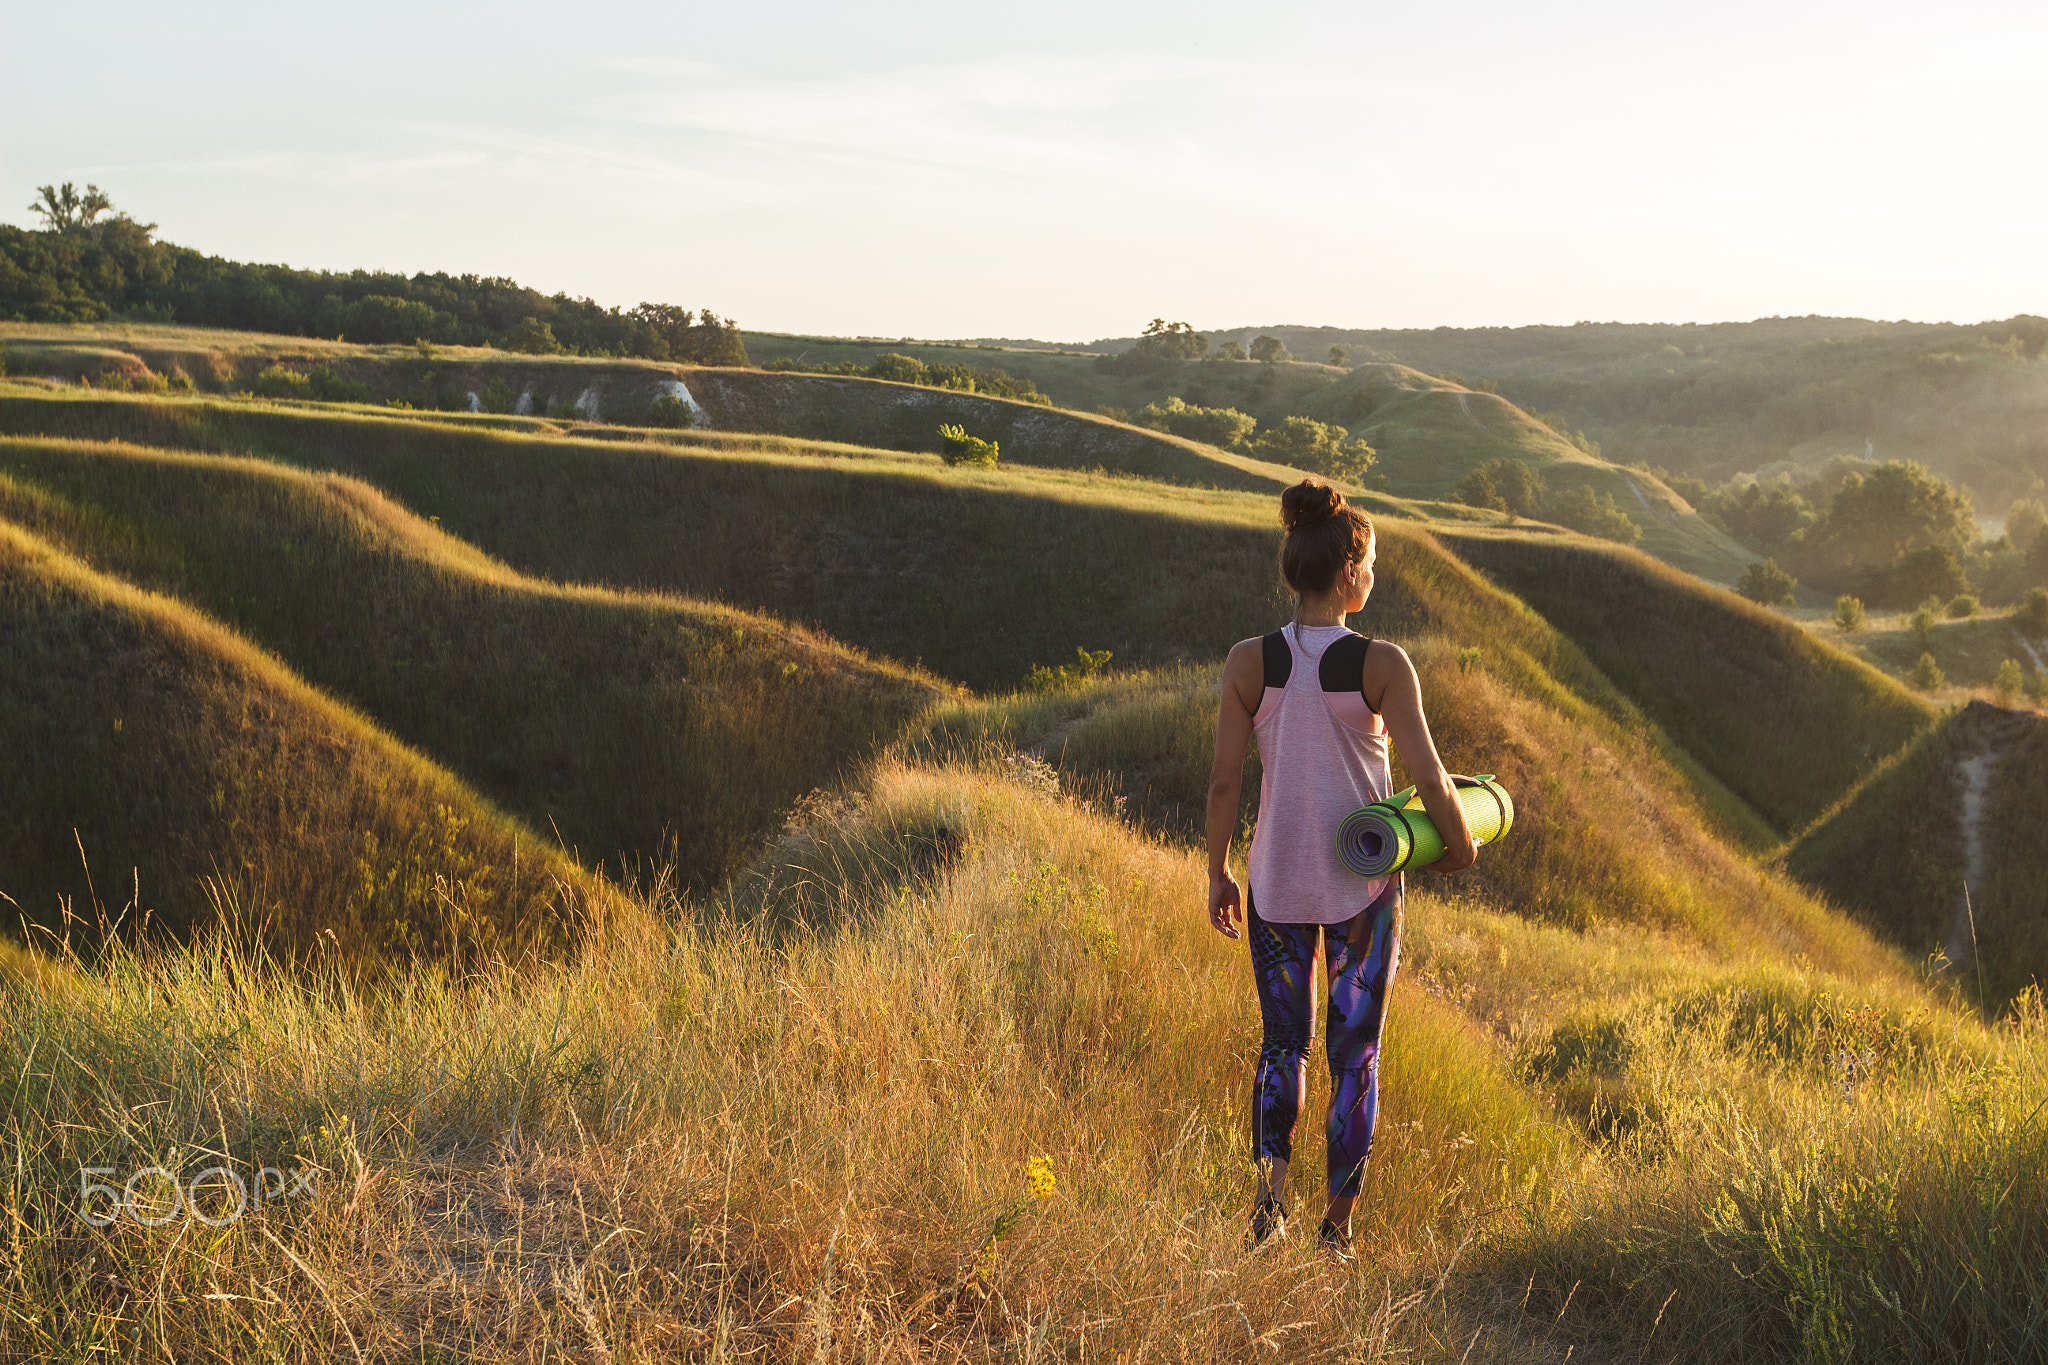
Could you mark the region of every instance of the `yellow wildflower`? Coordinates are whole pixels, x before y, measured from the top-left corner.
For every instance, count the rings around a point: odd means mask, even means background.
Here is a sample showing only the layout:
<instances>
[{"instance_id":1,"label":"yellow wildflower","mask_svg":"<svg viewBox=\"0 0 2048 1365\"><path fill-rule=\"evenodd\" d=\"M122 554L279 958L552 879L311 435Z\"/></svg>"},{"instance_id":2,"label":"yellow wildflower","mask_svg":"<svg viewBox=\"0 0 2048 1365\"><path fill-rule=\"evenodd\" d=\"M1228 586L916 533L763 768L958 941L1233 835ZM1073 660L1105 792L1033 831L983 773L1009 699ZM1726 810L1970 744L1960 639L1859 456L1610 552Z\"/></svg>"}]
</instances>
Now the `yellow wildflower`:
<instances>
[{"instance_id":1,"label":"yellow wildflower","mask_svg":"<svg viewBox=\"0 0 2048 1365\"><path fill-rule=\"evenodd\" d=\"M1053 1194L1056 1184L1053 1159L1048 1155L1042 1155L1030 1160L1026 1167L1026 1180L1032 1195L1040 1199L1048 1198Z\"/></svg>"}]
</instances>

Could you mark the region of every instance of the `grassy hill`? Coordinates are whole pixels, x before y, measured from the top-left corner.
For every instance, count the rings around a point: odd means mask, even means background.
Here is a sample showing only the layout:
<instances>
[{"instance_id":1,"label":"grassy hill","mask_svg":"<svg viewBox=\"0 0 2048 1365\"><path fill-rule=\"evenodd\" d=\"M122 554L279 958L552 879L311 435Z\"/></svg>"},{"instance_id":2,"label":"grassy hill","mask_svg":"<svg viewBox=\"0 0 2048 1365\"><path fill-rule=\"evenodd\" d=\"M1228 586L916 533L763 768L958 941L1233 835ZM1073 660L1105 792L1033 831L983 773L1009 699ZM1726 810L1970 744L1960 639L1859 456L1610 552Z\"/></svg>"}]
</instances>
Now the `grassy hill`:
<instances>
[{"instance_id":1,"label":"grassy hill","mask_svg":"<svg viewBox=\"0 0 2048 1365\"><path fill-rule=\"evenodd\" d=\"M1445 529L1442 537L1457 554L1521 597L1571 640L1678 743L1785 836L1797 831L1931 722L1929 710L1894 681L1773 613L1679 574L1639 553L1578 538Z\"/></svg>"},{"instance_id":2,"label":"grassy hill","mask_svg":"<svg viewBox=\"0 0 2048 1365\"><path fill-rule=\"evenodd\" d=\"M278 662L190 608L94 571L12 521L13 500L0 515L0 693L0 738L10 759L0 772L0 891L29 923L88 947L108 922L188 934L230 912L280 957L328 948L344 962L408 961L416 954L476 957L563 951L586 922L620 898L448 773L354 712L315 691Z\"/></svg>"},{"instance_id":3,"label":"grassy hill","mask_svg":"<svg viewBox=\"0 0 2048 1365\"><path fill-rule=\"evenodd\" d=\"M1995 1008L2048 975L2048 929L2041 914L2048 871L2039 836L2048 823L2048 800L2039 776L2048 753L2048 725L2037 713L2003 710L1980 701L1953 711L1818 821L1788 850L1786 866L1797 876L1863 918L1917 957L1939 954L1951 964L1962 986Z\"/></svg>"},{"instance_id":4,"label":"grassy hill","mask_svg":"<svg viewBox=\"0 0 2048 1365\"><path fill-rule=\"evenodd\" d=\"M473 715L682 787L677 805L721 826L787 808L818 754L884 702L907 709L930 684L740 609L819 624L849 644L928 664L986 694L950 698L845 786L810 796L729 886L634 899L549 852L565 884L612 897L596 932L561 964L442 973L425 961L366 995L320 973L281 974L202 934L192 950L117 951L71 969L61 984L0 971L8 1216L0 1249L0 1354L80 1356L146 1331L176 1358L508 1358L569 1347L606 1358L875 1355L1303 1358L1340 1341L1361 1360L2018 1355L2032 1339L2048 1151L2029 1117L2048 1077L2038 1009L1995 1030L1798 882L1739 852L1772 841L1738 793L1831 801L1869 768L1770 741L1927 724L1872 670L1645 557L1527 529L1381 521L1381 586L1358 626L1411 645L1448 762L1504 775L1522 815L1472 876L1415 876L1383 1076L1384 1117L1358 1217L1362 1266L1314 1259L1312 1239L1244 1248L1243 1076L1257 1051L1240 947L1212 934L1200 914L1201 858L1192 846L1223 648L1284 618L1273 497L1031 467L952 470L916 454L783 437L565 431L551 422L43 392L0 397L2 514L79 547L89 567L46 547L53 565L217 641L310 706L350 717L285 669L324 670L322 685L474 762ZM80 1168L312 1167L302 1201L193 1235L125 1217L103 1230L75 1218ZM144 657L124 635L18 629L9 695L37 697L45 748L28 806L100 771L98 682ZM134 818L133 839L233 836L294 852L320 821L283 805L275 827L190 819L205 793L171 795L190 830ZM758 804L727 804L667 769L663 726L701 734ZM1115 648L1129 671L1057 691L1010 694L1032 665ZM781 664L842 672L851 717L786 710ZM1307 1210L1318 1182L1320 1124L1303 1122L1292 1200ZM576 808L625 819L654 798L577 788ZM1760 719L1736 666L1758 668L1780 706ZM186 781L180 752L150 753L134 773ZM348 767L292 787L324 800L349 791ZM211 676L183 656L139 671L159 679ZM733 711L681 709L680 675ZM263 715L255 736L296 742L308 727ZM315 886L349 886L317 856L293 864ZM1049 1160L1049 1196L1026 1183L1026 1162ZM199 609L115 581L158 582Z\"/></svg>"},{"instance_id":5,"label":"grassy hill","mask_svg":"<svg viewBox=\"0 0 2048 1365\"><path fill-rule=\"evenodd\" d=\"M753 853L798 795L835 781L937 695L931 682L802 631L739 612L670 598L561 587L521 576L351 479L305 474L274 463L83 443L0 438L0 511L108 571L183 599L282 657L298 674L352 703L523 818L533 833L616 868L668 864L689 883L715 884Z\"/></svg>"},{"instance_id":6,"label":"grassy hill","mask_svg":"<svg viewBox=\"0 0 2048 1365\"><path fill-rule=\"evenodd\" d=\"M1697 325L1601 323L1513 328L1374 330L1282 327L1265 329L1300 354L1320 357L1331 344L1427 370L1496 381L1504 394L1531 411L1556 412L1598 440L1609 459L1663 466L1715 480L1792 461L1812 469L1834 454L1864 455L1869 441L1878 459L1913 459L1978 492L1980 510L1993 515L2048 475L2048 439L2041 435L2048 410L2048 373L2040 363L2048 323L2030 315L1963 325L1811 316Z\"/></svg>"},{"instance_id":7,"label":"grassy hill","mask_svg":"<svg viewBox=\"0 0 2048 1365\"><path fill-rule=\"evenodd\" d=\"M177 329L0 326L15 372L50 380L144 391L188 383L194 390L406 402L418 409L475 409L644 426L657 399L687 394L692 420L715 428L885 449L937 451L937 426L954 421L1001 445L1009 462L1056 468L1099 469L1192 486L1264 491L1295 481L1298 471L1090 414L1087 409L1133 412L1170 394L1204 406L1236 406L1270 424L1295 413L1370 431L1383 461L1373 487L1393 499L1441 499L1472 468L1490 459L1513 458L1556 471L1558 492L1582 483L1610 496L1643 530L1648 551L1717 581L1732 581L1753 557L1701 520L1683 500L1650 475L1608 466L1502 399L1399 367L1381 366L1354 374L1330 365L1166 362L1106 371L1091 356L1025 352L1013 367L1037 381L1067 409L874 380L569 357L531 357L479 348L372 347ZM822 358L871 360L881 350L900 349L945 364L964 358L958 347L853 345L816 347Z\"/></svg>"}]
</instances>

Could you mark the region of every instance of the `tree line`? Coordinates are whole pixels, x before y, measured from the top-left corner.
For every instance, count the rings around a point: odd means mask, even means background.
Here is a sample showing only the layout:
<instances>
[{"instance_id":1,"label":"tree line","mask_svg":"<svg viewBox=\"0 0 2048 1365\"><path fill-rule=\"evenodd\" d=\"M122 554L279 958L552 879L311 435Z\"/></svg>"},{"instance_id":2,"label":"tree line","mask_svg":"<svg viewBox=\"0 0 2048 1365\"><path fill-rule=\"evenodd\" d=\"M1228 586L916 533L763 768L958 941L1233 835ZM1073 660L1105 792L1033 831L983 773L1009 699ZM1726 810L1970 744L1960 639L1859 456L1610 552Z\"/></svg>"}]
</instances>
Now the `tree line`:
<instances>
[{"instance_id":1,"label":"tree line","mask_svg":"<svg viewBox=\"0 0 2048 1365\"><path fill-rule=\"evenodd\" d=\"M441 273L333 272L230 261L156 239L156 227L115 209L108 195L92 184L82 192L70 183L42 186L30 208L44 223L31 231L0 223L0 318L24 322L95 322L113 319L186 324L380 344L426 341L454 345L488 345L524 353L632 357L705 365L745 365L748 358L735 322L711 312L649 302L624 310L560 293L549 296L505 278Z\"/></svg>"},{"instance_id":2,"label":"tree line","mask_svg":"<svg viewBox=\"0 0 2048 1365\"><path fill-rule=\"evenodd\" d=\"M1811 481L1802 484L1786 477L1763 482L1742 479L1713 489L1695 477L1666 475L1673 489L1742 544L1765 558L1771 569L1759 569L1750 595L1773 601L1789 598L1794 581L1855 598L1874 609L1905 609L1932 599L1946 604L1965 598L2002 606L2019 600L2028 588L2048 584L2048 512L2037 493L2015 499L2007 511L2003 536L1982 537L1968 495L1914 461L1876 463L1846 457L1829 461Z\"/></svg>"}]
</instances>

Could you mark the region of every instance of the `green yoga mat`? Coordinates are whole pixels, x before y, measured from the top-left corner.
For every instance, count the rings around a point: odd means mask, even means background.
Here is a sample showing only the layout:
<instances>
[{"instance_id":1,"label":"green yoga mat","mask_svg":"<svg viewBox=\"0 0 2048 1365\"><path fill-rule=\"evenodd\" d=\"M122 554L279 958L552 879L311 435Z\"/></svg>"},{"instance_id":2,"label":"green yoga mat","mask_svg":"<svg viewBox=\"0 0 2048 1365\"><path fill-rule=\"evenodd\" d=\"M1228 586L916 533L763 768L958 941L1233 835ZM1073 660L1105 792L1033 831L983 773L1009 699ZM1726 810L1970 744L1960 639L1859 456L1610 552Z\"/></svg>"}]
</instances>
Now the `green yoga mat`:
<instances>
[{"instance_id":1,"label":"green yoga mat","mask_svg":"<svg viewBox=\"0 0 2048 1365\"><path fill-rule=\"evenodd\" d=\"M1354 811L1341 822L1336 837L1337 853L1348 869L1363 877L1384 877L1412 866L1426 867L1441 857L1446 849L1443 840L1412 788ZM1511 830L1514 817L1513 801L1490 773L1476 777L1452 777L1457 799L1476 843L1482 846L1498 842Z\"/></svg>"}]
</instances>

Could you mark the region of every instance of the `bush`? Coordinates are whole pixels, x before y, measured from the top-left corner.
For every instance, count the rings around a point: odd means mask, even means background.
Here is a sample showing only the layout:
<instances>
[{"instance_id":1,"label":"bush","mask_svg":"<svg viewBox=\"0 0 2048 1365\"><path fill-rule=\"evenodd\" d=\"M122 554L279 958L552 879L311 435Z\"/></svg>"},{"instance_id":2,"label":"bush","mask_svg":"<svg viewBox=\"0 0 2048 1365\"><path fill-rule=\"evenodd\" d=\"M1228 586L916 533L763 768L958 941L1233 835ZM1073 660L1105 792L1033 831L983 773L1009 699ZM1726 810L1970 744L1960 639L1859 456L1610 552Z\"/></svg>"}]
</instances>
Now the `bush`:
<instances>
[{"instance_id":1,"label":"bush","mask_svg":"<svg viewBox=\"0 0 2048 1365\"><path fill-rule=\"evenodd\" d=\"M543 355L561 353L566 349L556 338L551 324L528 316L499 337L498 344L501 348L517 353Z\"/></svg>"},{"instance_id":2,"label":"bush","mask_svg":"<svg viewBox=\"0 0 2048 1365\"><path fill-rule=\"evenodd\" d=\"M322 402L348 402L367 403L373 400L367 383L345 379L328 366L318 366L309 373L308 380L312 398Z\"/></svg>"},{"instance_id":3,"label":"bush","mask_svg":"<svg viewBox=\"0 0 2048 1365\"><path fill-rule=\"evenodd\" d=\"M1566 491L1551 501L1546 513L1561 524L1586 534L1632 545L1641 539L1642 529L1618 507L1611 493L1596 493L1590 486L1580 485Z\"/></svg>"},{"instance_id":4,"label":"bush","mask_svg":"<svg viewBox=\"0 0 2048 1365\"><path fill-rule=\"evenodd\" d=\"M1845 633L1856 633L1863 629L1865 622L1865 606L1859 598L1847 594L1837 597L1833 618L1836 625Z\"/></svg>"},{"instance_id":5,"label":"bush","mask_svg":"<svg viewBox=\"0 0 2048 1365\"><path fill-rule=\"evenodd\" d=\"M1944 602L1969 592L1970 584L1954 551L1947 544L1921 548L1903 556L1886 567L1866 569L1857 579L1859 594L1868 602L1882 606L1898 606L1932 597Z\"/></svg>"},{"instance_id":6,"label":"bush","mask_svg":"<svg viewBox=\"0 0 2048 1365\"><path fill-rule=\"evenodd\" d=\"M1174 435L1228 449L1243 448L1257 425L1256 418L1232 408L1206 408L1188 404L1178 397L1168 397L1162 402L1148 405L1137 414L1139 423Z\"/></svg>"},{"instance_id":7,"label":"bush","mask_svg":"<svg viewBox=\"0 0 2048 1365\"><path fill-rule=\"evenodd\" d=\"M254 381L253 390L258 396L277 399L306 399L311 397L311 382L308 376L287 369L280 364L273 363L261 372Z\"/></svg>"},{"instance_id":8,"label":"bush","mask_svg":"<svg viewBox=\"0 0 2048 1365\"><path fill-rule=\"evenodd\" d=\"M922 361L910 356L894 353L879 354L868 370L868 376L875 379L910 384L923 384L927 382L927 367Z\"/></svg>"},{"instance_id":9,"label":"bush","mask_svg":"<svg viewBox=\"0 0 2048 1365\"><path fill-rule=\"evenodd\" d=\"M1914 687L1922 691L1930 691L1943 687L1945 680L1945 675L1935 660L1931 653L1923 652L1909 675L1909 680Z\"/></svg>"},{"instance_id":10,"label":"bush","mask_svg":"<svg viewBox=\"0 0 2048 1365\"><path fill-rule=\"evenodd\" d=\"M1487 467L1483 465L1469 472L1451 492L1450 501L1471 507L1504 512L1508 510L1507 502L1492 480Z\"/></svg>"},{"instance_id":11,"label":"bush","mask_svg":"<svg viewBox=\"0 0 2048 1365\"><path fill-rule=\"evenodd\" d=\"M1964 620L1976 618L1980 611L1979 599L1974 595L1965 593L1956 595L1947 603L1946 612L1951 620Z\"/></svg>"},{"instance_id":12,"label":"bush","mask_svg":"<svg viewBox=\"0 0 2048 1365\"><path fill-rule=\"evenodd\" d=\"M2015 660L2008 658L2001 663L1993 683L1993 691L2001 705L2011 706L2022 689L2025 679L2020 664Z\"/></svg>"},{"instance_id":13,"label":"bush","mask_svg":"<svg viewBox=\"0 0 2048 1365\"><path fill-rule=\"evenodd\" d=\"M1111 650L1091 651L1077 646L1077 664L1052 667L1033 665L1024 681L1024 690L1031 692L1043 693L1066 691L1098 676L1113 656Z\"/></svg>"},{"instance_id":14,"label":"bush","mask_svg":"<svg viewBox=\"0 0 2048 1365\"><path fill-rule=\"evenodd\" d=\"M687 429L694 425L695 415L689 405L678 395L665 393L656 396L651 402L648 423L652 426L668 428Z\"/></svg>"},{"instance_id":15,"label":"bush","mask_svg":"<svg viewBox=\"0 0 2048 1365\"><path fill-rule=\"evenodd\" d=\"M1254 339L1250 346L1249 354L1251 360L1269 363L1275 363L1289 359L1289 355L1285 346L1278 338L1263 335Z\"/></svg>"},{"instance_id":16,"label":"bush","mask_svg":"<svg viewBox=\"0 0 2048 1365\"><path fill-rule=\"evenodd\" d=\"M484 387L479 396L479 402L483 411L494 414L505 415L513 412L517 403L517 394L503 376L494 376Z\"/></svg>"},{"instance_id":17,"label":"bush","mask_svg":"<svg viewBox=\"0 0 2048 1365\"><path fill-rule=\"evenodd\" d=\"M1921 603L1910 618L1909 625L1914 634L1916 641L1923 650L1930 645L1933 631L1938 621L1941 603L1934 599L1930 599Z\"/></svg>"},{"instance_id":18,"label":"bush","mask_svg":"<svg viewBox=\"0 0 2048 1365\"><path fill-rule=\"evenodd\" d=\"M2048 633L2048 588L2036 587L2028 591L2014 619L2015 624L2031 633L2037 634Z\"/></svg>"},{"instance_id":19,"label":"bush","mask_svg":"<svg viewBox=\"0 0 2048 1365\"><path fill-rule=\"evenodd\" d=\"M1759 562L1750 564L1735 588L1738 594L1756 603L1767 606L1793 603L1795 598L1796 579L1779 567L1774 559L1767 558Z\"/></svg>"},{"instance_id":20,"label":"bush","mask_svg":"<svg viewBox=\"0 0 2048 1365\"><path fill-rule=\"evenodd\" d=\"M998 442L984 440L968 435L959 424L946 424L937 429L942 442L941 457L947 465L964 465L993 468L997 463L999 456Z\"/></svg>"}]
</instances>

